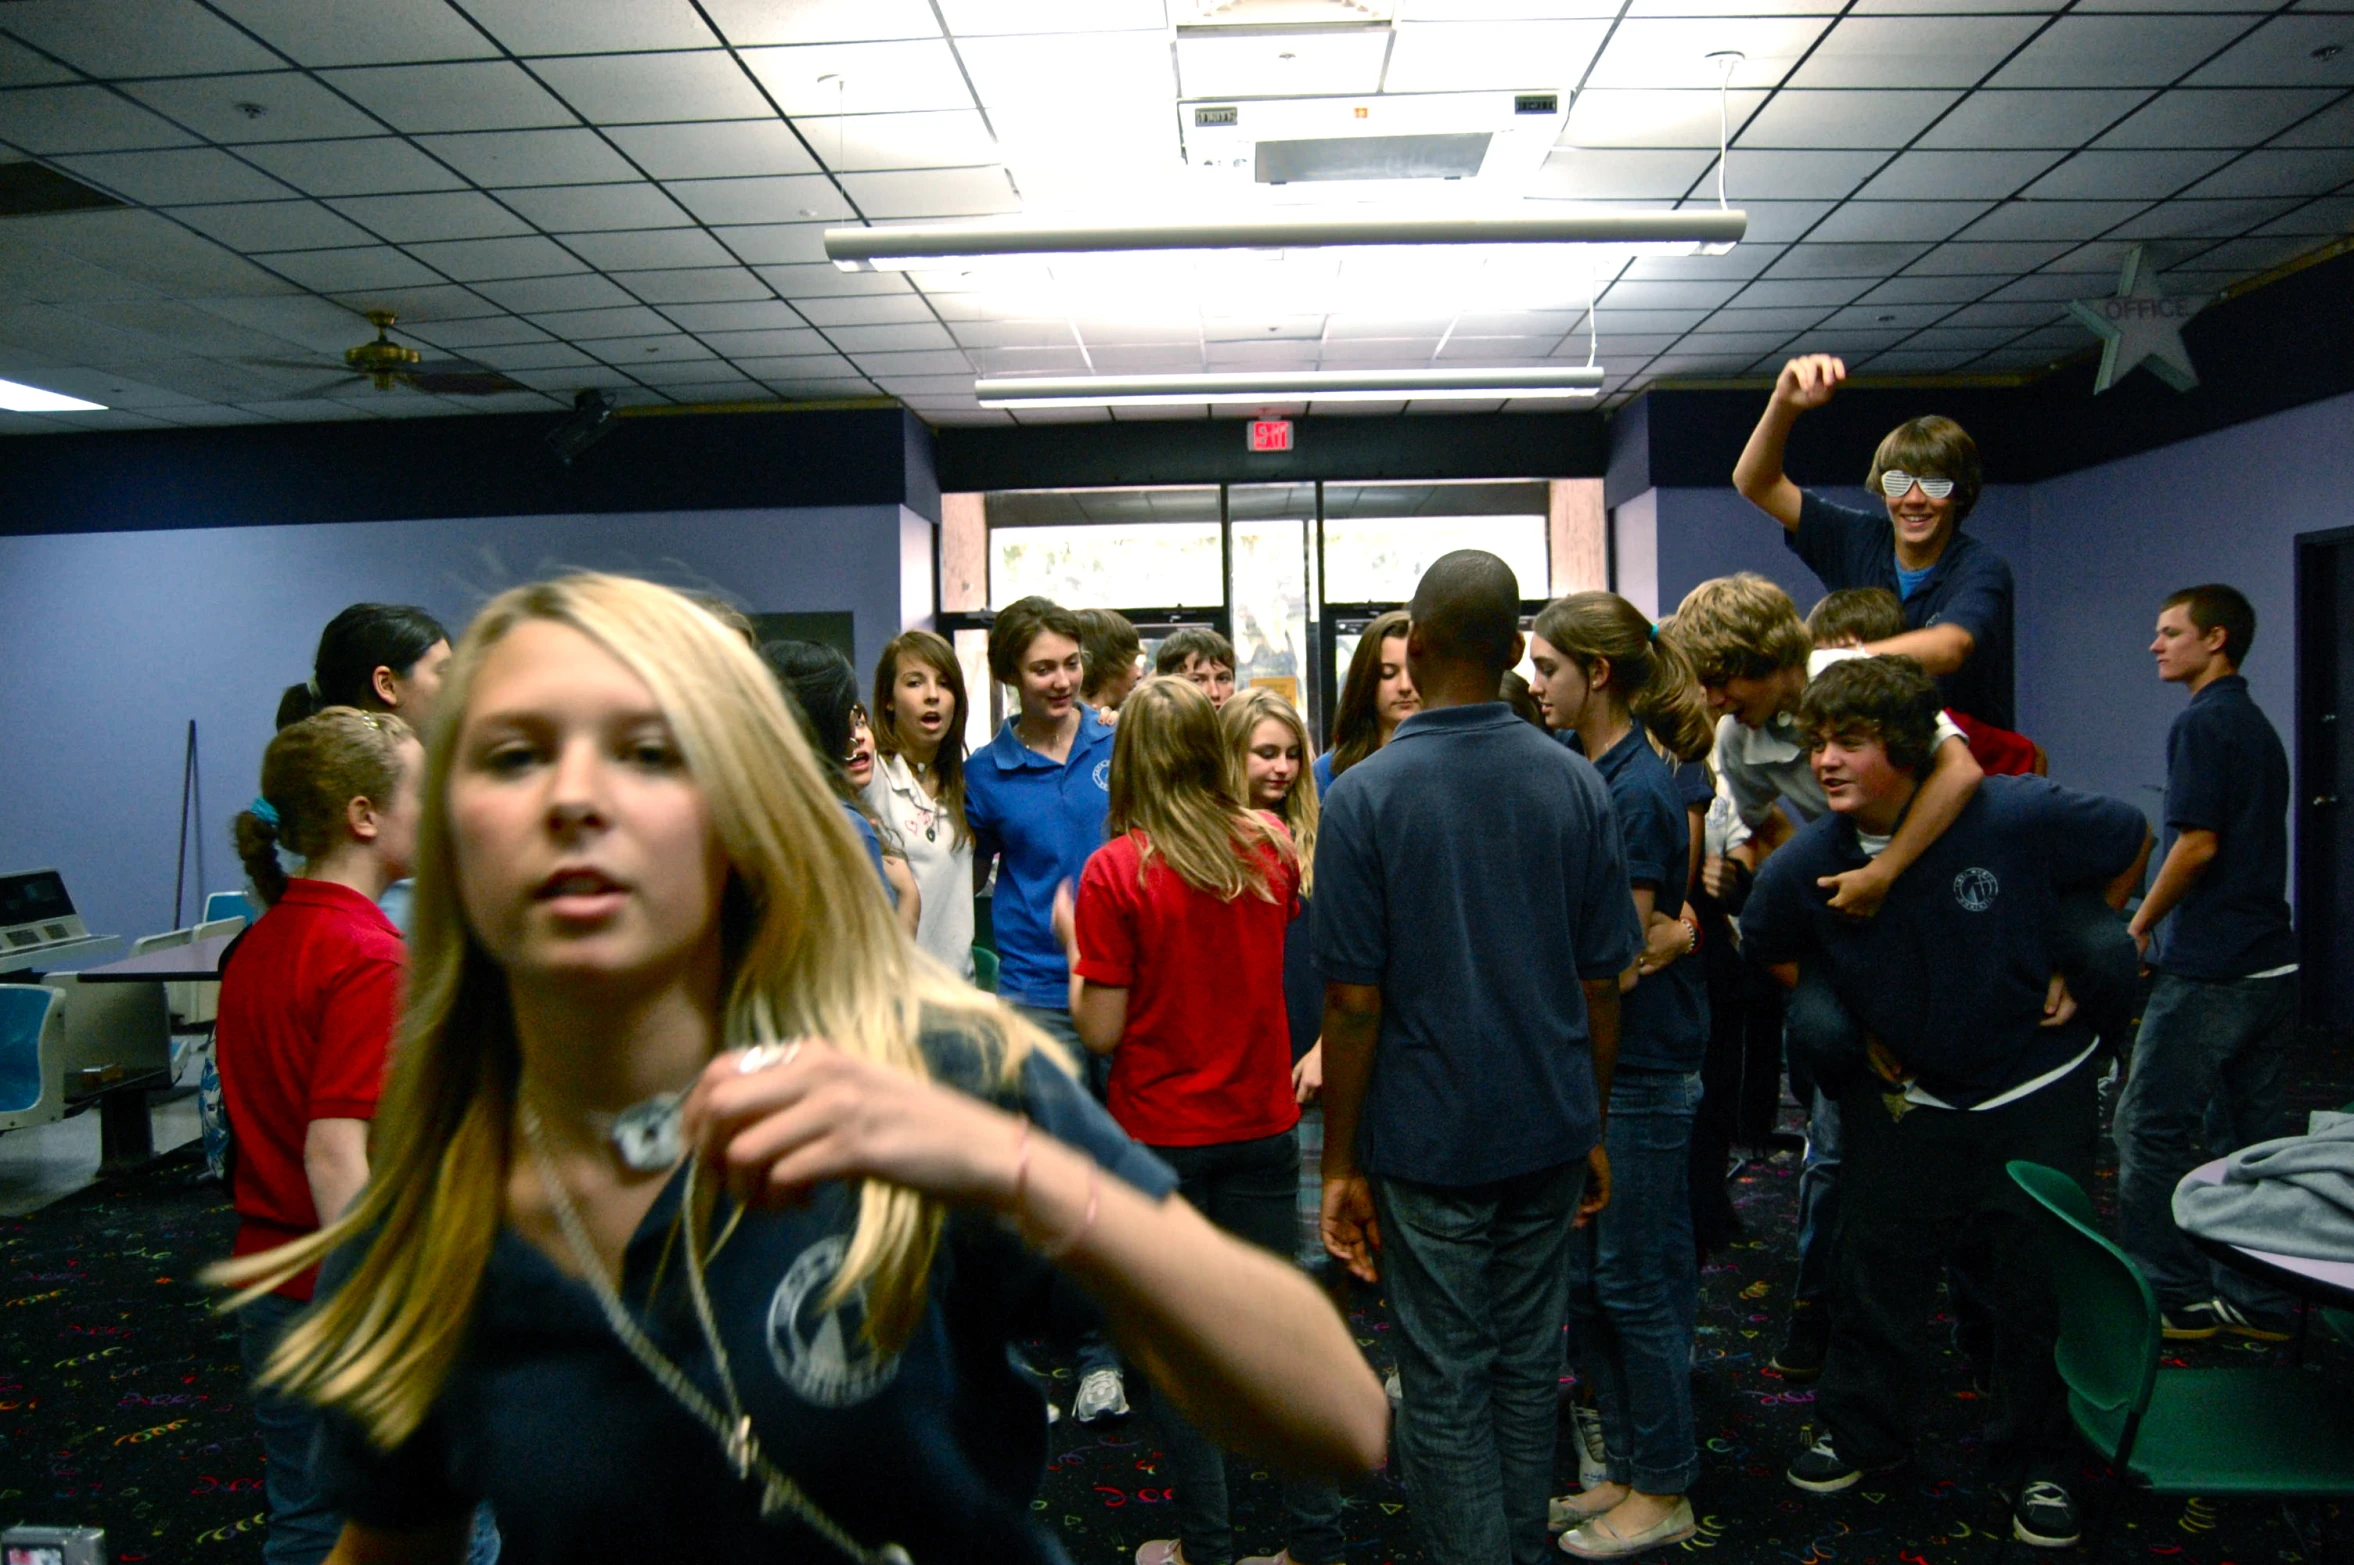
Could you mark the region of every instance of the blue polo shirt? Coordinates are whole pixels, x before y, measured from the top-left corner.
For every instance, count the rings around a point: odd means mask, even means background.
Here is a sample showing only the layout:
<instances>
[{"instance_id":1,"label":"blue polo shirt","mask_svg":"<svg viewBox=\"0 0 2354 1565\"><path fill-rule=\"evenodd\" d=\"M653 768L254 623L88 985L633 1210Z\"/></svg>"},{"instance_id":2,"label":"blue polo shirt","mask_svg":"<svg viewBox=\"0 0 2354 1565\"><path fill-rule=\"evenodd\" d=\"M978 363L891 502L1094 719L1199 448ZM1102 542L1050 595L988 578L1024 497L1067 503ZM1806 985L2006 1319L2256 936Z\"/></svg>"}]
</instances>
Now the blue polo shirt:
<instances>
[{"instance_id":1,"label":"blue polo shirt","mask_svg":"<svg viewBox=\"0 0 2354 1565\"><path fill-rule=\"evenodd\" d=\"M1383 1005L1371 1083L1363 1109L1358 1165L1367 1173L1444 1186L1473 1186L1581 1160L1597 1141L1598 1118L1582 980L1612 978L1635 960L1639 946L1624 852L1605 786L1593 767L1497 702L1421 711L1406 718L1387 745L1340 776L1324 804L1317 842L1313 912L1316 964L1328 981L1380 986Z\"/></svg>"},{"instance_id":2,"label":"blue polo shirt","mask_svg":"<svg viewBox=\"0 0 2354 1565\"><path fill-rule=\"evenodd\" d=\"M706 1272L722 1344L764 1452L862 1543L900 1542L919 1561L982 1558L1064 1565L1065 1554L1031 1509L1046 1453L1044 1404L1007 1365L1008 1344L1046 1331L1053 1271L992 1218L965 1211L950 1215L929 1275L925 1312L905 1349L885 1357L864 1334L864 1290L830 1310L824 1301L858 1218L856 1185L820 1185L805 1207L747 1212ZM713 1433L684 1410L615 1337L590 1290L508 1227L495 1238L460 1355L418 1432L388 1453L374 1450L351 1422L329 1415L314 1467L328 1505L366 1526L399 1532L457 1520L490 1501L509 1562L839 1559L794 1519L761 1520L756 1486L736 1480ZM982 1087L976 1051L958 1034L927 1033L922 1042L936 1077L1018 1112L1156 1200L1176 1185L1166 1165L1132 1143L1075 1080L1034 1054L1010 1088ZM672 1239L684 1175L673 1177L625 1247L620 1293L659 1351L724 1408ZM329 1286L351 1274L362 1240L329 1258ZM725 1230L724 1195L710 1232Z\"/></svg>"},{"instance_id":3,"label":"blue polo shirt","mask_svg":"<svg viewBox=\"0 0 2354 1565\"><path fill-rule=\"evenodd\" d=\"M2048 1030L2039 1026L2049 977L2059 966L2055 953L2056 907L2062 893L2105 884L2131 865L2147 828L2137 808L2105 796L2065 789L2040 776L1987 777L1959 817L1895 883L1877 916L1864 921L1830 911L1821 879L1867 863L1851 821L1836 812L1818 817L1766 860L1739 923L1746 954L1763 964L1822 963L1840 1000L1941 1102L1965 1109L2063 1065L2087 1047L2082 1024Z\"/></svg>"},{"instance_id":4,"label":"blue polo shirt","mask_svg":"<svg viewBox=\"0 0 2354 1565\"><path fill-rule=\"evenodd\" d=\"M1317 784L1320 798L1331 790L1334 784L1333 761L1332 752L1328 750L1317 756L1311 768Z\"/></svg>"},{"instance_id":5,"label":"blue polo shirt","mask_svg":"<svg viewBox=\"0 0 2354 1565\"><path fill-rule=\"evenodd\" d=\"M885 871L883 850L878 830L872 821L860 810L845 801L842 806L854 829L858 834L888 900L895 909L897 905L897 893L891 886Z\"/></svg>"},{"instance_id":6,"label":"blue polo shirt","mask_svg":"<svg viewBox=\"0 0 2354 1565\"><path fill-rule=\"evenodd\" d=\"M1090 854L1104 845L1114 731L1082 703L1080 725L1066 760L1060 763L1022 744L1009 717L989 745L966 762L966 817L976 839L976 861L1000 860L992 907L992 928L1001 965L997 992L1008 1001L1057 1011L1068 1007L1068 961L1051 925L1056 888L1068 881L1074 895Z\"/></svg>"},{"instance_id":7,"label":"blue polo shirt","mask_svg":"<svg viewBox=\"0 0 2354 1565\"><path fill-rule=\"evenodd\" d=\"M1957 529L1921 584L1909 594L1900 589L1893 529L1884 510L1854 510L1805 491L1797 529L1785 533L1785 542L1831 590L1878 586L1899 594L1909 631L1950 623L1967 630L1975 648L1960 671L1937 679L1942 704L1997 727L2015 730L2013 609L2015 592L2010 563L1990 547Z\"/></svg>"},{"instance_id":8,"label":"blue polo shirt","mask_svg":"<svg viewBox=\"0 0 2354 1565\"><path fill-rule=\"evenodd\" d=\"M2176 976L2206 980L2234 979L2296 963L2298 954L2285 894L2290 771L2283 744L2267 717L2252 700L2246 678L2235 674L2217 678L2196 693L2171 726L2167 740L2167 789L2163 808L2170 841L2184 829L2208 829L2218 836L2218 852L2201 877L2154 933L2151 965Z\"/></svg>"},{"instance_id":9,"label":"blue polo shirt","mask_svg":"<svg viewBox=\"0 0 2354 1565\"><path fill-rule=\"evenodd\" d=\"M1640 721L1595 763L1608 791L1624 845L1630 883L1654 886L1656 911L1670 918L1680 915L1689 862L1689 825L1674 774L1653 748ZM1709 1023L1703 966L1689 957L1643 978L1622 997L1619 1067L1690 1073L1700 1068L1707 1050Z\"/></svg>"}]
</instances>

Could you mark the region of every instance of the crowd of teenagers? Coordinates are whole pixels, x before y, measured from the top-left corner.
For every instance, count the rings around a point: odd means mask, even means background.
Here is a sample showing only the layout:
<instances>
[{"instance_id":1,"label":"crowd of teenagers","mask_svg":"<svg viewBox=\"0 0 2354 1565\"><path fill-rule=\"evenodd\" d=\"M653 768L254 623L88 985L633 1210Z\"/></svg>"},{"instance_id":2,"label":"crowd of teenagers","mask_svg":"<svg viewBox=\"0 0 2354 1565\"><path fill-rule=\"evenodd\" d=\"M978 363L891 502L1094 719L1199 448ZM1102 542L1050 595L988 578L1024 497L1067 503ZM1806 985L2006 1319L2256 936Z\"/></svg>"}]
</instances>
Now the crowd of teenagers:
<instances>
[{"instance_id":1,"label":"crowd of teenagers","mask_svg":"<svg viewBox=\"0 0 2354 1565\"><path fill-rule=\"evenodd\" d=\"M1284 1531L1244 1565L1338 1565L1352 1478L1394 1461L1428 1559L1450 1565L1632 1556L1692 1538L1704 1464L1689 1389L1701 1255L1726 1233L1726 1148L1771 1118L1784 1074L1807 1119L1795 1298L1772 1372L1817 1387L1817 1420L1786 1477L1821 1496L1911 1460L1941 1274L1994 1419L1984 1451L2023 1542L2060 1547L2078 1533L2051 1292L2007 1160L2091 1176L2103 1075L2117 1068L2123 1242L2153 1282L2169 1337L2278 1334L2285 1304L2209 1267L2173 1228L2168 1194L2196 1160L2276 1133L2297 987L2285 882L2286 757L2240 674L2255 616L2231 587L2193 586L2157 605L2156 673L2191 693L2166 740L2165 857L2144 893L2152 836L2137 807L2055 784L2014 720L2010 567L1961 528L1983 480L1970 437L1940 417L1903 424L1875 452L1867 511L1798 490L1781 472L1789 429L1845 376L1835 358L1787 365L1734 477L1829 592L1810 615L1754 573L1703 582L1661 623L1611 592L1574 592L1524 622L1521 586L1493 554L1448 553L1356 645L1325 750L1282 694L1237 686L1234 648L1199 628L1145 647L1126 619L1028 597L996 613L986 654L1008 716L968 754L972 693L948 641L913 629L887 644L868 684L830 647L767 642L728 604L621 577L574 574L495 597L455 644L423 610L362 603L326 627L311 682L288 690L236 843L263 912L224 962L217 1044L240 1229L227 1263L264 1436L273 1564L653 1558L1060 1559L1034 1508L1052 1417L1153 1419L1177 1536L1144 1543L1137 1565L1233 1565L1229 1452L1280 1475ZM1320 1115L1322 1248L1387 1300L1398 1372L1385 1389L1298 1253L1302 1138ZM1077 1364L1058 1386L1024 1356L1044 1340Z\"/></svg>"}]
</instances>

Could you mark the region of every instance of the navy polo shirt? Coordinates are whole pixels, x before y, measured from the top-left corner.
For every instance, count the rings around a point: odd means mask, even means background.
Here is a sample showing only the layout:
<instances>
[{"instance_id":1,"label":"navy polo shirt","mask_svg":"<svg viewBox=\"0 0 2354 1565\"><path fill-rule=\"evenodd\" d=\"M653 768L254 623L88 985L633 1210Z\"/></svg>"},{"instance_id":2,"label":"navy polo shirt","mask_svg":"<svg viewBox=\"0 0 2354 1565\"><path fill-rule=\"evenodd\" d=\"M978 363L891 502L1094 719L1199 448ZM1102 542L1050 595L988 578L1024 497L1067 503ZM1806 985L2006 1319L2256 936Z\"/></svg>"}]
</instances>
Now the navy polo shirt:
<instances>
[{"instance_id":1,"label":"navy polo shirt","mask_svg":"<svg viewBox=\"0 0 2354 1565\"><path fill-rule=\"evenodd\" d=\"M1654 885L1656 910L1670 919L1681 914L1689 862L1689 825L1674 774L1651 746L1640 721L1595 764L1608 790L1622 838L1630 883ZM1685 1072L1699 1069L1706 1053L1709 1025L1703 964L1688 957L1642 979L1622 997L1619 1067Z\"/></svg>"},{"instance_id":2,"label":"navy polo shirt","mask_svg":"<svg viewBox=\"0 0 2354 1565\"><path fill-rule=\"evenodd\" d=\"M2056 907L2062 893L2106 884L2133 863L2147 828L2134 806L2031 776L1987 777L1959 817L1895 883L1877 916L1864 921L1831 911L1821 880L1867 863L1849 818L1835 813L1818 817L1766 860L1739 923L1745 952L1762 964L1822 963L1841 1002L1939 1099L1958 1108L1970 1107L2067 1063L2087 1046L2082 1024L2047 1030L2038 1024L2055 957Z\"/></svg>"},{"instance_id":3,"label":"navy polo shirt","mask_svg":"<svg viewBox=\"0 0 2354 1565\"><path fill-rule=\"evenodd\" d=\"M1999 553L1966 533L1955 531L1922 585L1908 597L1902 593L1897 573L1894 533L1885 510L1854 510L1805 491L1797 529L1785 533L1785 542L1831 590L1878 586L1899 593L1909 631L1955 623L1973 636L1974 650L1959 672L1937 679L1942 704L1999 728L2014 729L2014 584L2010 565Z\"/></svg>"},{"instance_id":4,"label":"navy polo shirt","mask_svg":"<svg viewBox=\"0 0 2354 1565\"><path fill-rule=\"evenodd\" d=\"M2290 773L2284 747L2271 723L2251 698L2246 678L2235 674L2214 679L2193 696L2168 731L2165 819L2171 838L2187 828L2216 832L2219 852L2154 934L2152 966L2178 976L2206 980L2234 979L2296 963L2298 955L2285 894Z\"/></svg>"},{"instance_id":5,"label":"navy polo shirt","mask_svg":"<svg viewBox=\"0 0 2354 1565\"><path fill-rule=\"evenodd\" d=\"M1606 789L1594 768L1497 702L1421 711L1406 718L1387 745L1340 776L1324 804L1316 850L1313 912L1316 964L1328 981L1380 986L1383 1012L1357 1156L1368 1173L1449 1187L1481 1184L1581 1160L1597 1141L1598 1118L1582 980L1614 978L1640 951L1624 853Z\"/></svg>"},{"instance_id":6,"label":"navy polo shirt","mask_svg":"<svg viewBox=\"0 0 2354 1565\"><path fill-rule=\"evenodd\" d=\"M1065 1560L1030 1510L1045 1456L1045 1412L1039 1395L1008 1368L1007 1343L1045 1331L1051 1269L990 1218L960 1211L950 1217L930 1274L926 1311L906 1348L887 1358L863 1334L863 1290L830 1311L823 1303L858 1217L854 1186L821 1186L804 1209L750 1212L710 1260L707 1276L723 1347L765 1453L828 1514L869 1546L897 1541L918 1560ZM396 1532L459 1519L488 1499L498 1519L504 1558L512 1562L800 1559L839 1557L794 1519L760 1520L757 1486L736 1480L713 1433L682 1409L615 1337L590 1290L511 1229L501 1228L483 1277L464 1348L420 1430L390 1453L375 1451L351 1422L330 1415L315 1467L327 1504L364 1525ZM684 1174L665 1189L625 1249L621 1295L660 1351L724 1408L671 1236ZM984 1092L1157 1200L1174 1188L1174 1175L1130 1140L1065 1072L1034 1054L1012 1088ZM936 1075L962 1086L977 1085L977 1056L957 1034L924 1038ZM331 1282L348 1275L358 1256L347 1246L327 1263Z\"/></svg>"},{"instance_id":7,"label":"navy polo shirt","mask_svg":"<svg viewBox=\"0 0 2354 1565\"><path fill-rule=\"evenodd\" d=\"M1008 1001L1057 1011L1068 1007L1068 960L1051 924L1056 887L1068 882L1074 895L1090 854L1104 845L1114 730L1082 703L1079 727L1066 760L1060 763L1022 744L1009 717L990 744L966 763L966 814L981 864L996 855L1000 866L993 899L992 928L1001 965L997 992Z\"/></svg>"}]
</instances>

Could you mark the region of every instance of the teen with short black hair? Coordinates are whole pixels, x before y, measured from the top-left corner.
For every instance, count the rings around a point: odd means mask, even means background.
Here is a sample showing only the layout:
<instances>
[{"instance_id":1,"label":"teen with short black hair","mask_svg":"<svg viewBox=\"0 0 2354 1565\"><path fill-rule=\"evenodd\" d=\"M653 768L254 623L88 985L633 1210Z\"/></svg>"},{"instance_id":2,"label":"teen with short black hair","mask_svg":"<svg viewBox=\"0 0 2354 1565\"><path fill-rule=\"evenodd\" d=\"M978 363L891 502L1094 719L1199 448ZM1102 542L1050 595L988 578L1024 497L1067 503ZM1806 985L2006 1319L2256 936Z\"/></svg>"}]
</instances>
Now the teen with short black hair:
<instances>
[{"instance_id":1,"label":"teen with short black hair","mask_svg":"<svg viewBox=\"0 0 2354 1565\"><path fill-rule=\"evenodd\" d=\"M1996 1410L1991 1477L2014 1492L2013 1531L2021 1541L2057 1548L2076 1540L2076 1512L2063 1481L2072 1468L2062 1389L2054 1367L2055 1305L2028 1203L2004 1171L2011 1158L2043 1162L2089 1184L2097 1125L2096 1038L2067 1002L2051 1010L2058 902L2072 888L2098 887L2116 907L2139 878L2149 834L2134 807L2030 777L1988 778L1867 921L1834 912L1822 888L1830 878L1883 851L1919 798L1938 739L1939 692L1913 659L1881 655L1835 663L1808 685L1798 714L1829 809L1767 860L1739 924L1747 950L1788 986L1815 968L1865 1029L1865 1057L1838 1088L1847 1166L1816 1439L1788 1468L1790 1483L1816 1493L1836 1492L1909 1459L1930 1350L1925 1331L1941 1259L1965 1231L1985 1234L1999 1300L1992 1367Z\"/></svg>"},{"instance_id":2,"label":"teen with short black hair","mask_svg":"<svg viewBox=\"0 0 2354 1565\"><path fill-rule=\"evenodd\" d=\"M1154 669L1156 675L1181 677L1198 686L1216 707L1221 707L1233 696L1238 662L1231 642L1220 633L1207 627L1191 626L1179 628L1161 642L1155 650Z\"/></svg>"},{"instance_id":3,"label":"teen with short black hair","mask_svg":"<svg viewBox=\"0 0 2354 1565\"><path fill-rule=\"evenodd\" d=\"M1141 640L1135 626L1117 611L1102 609L1074 610L1079 625L1084 679L1082 695L1089 704L1105 711L1117 711L1140 677Z\"/></svg>"},{"instance_id":4,"label":"teen with short black hair","mask_svg":"<svg viewBox=\"0 0 2354 1565\"><path fill-rule=\"evenodd\" d=\"M1939 680L1942 704L2000 728L2013 729L2014 583L2008 561L1960 528L1980 496L1984 476L1976 444L1959 424L1939 416L1915 417L1891 431L1876 448L1865 482L1878 510L1852 509L1800 488L1784 474L1784 450L1800 413L1826 405L1848 372L1838 357L1815 353L1788 360L1733 473L1734 488L1784 526L1786 544L1831 590L1877 585L1897 592L1908 628L1900 635L1866 644L1872 653L1910 655Z\"/></svg>"},{"instance_id":5,"label":"teen with short black hair","mask_svg":"<svg viewBox=\"0 0 2354 1565\"><path fill-rule=\"evenodd\" d=\"M1315 776L1320 790L1329 791L1337 777L1387 744L1403 720L1421 706L1406 653L1410 616L1405 609L1385 611L1366 626L1354 650L1332 722L1332 744L1315 762Z\"/></svg>"},{"instance_id":6,"label":"teen with short black hair","mask_svg":"<svg viewBox=\"0 0 2354 1565\"><path fill-rule=\"evenodd\" d=\"M885 646L876 666L873 690L874 773L864 790L865 805L903 851L920 897L921 913L914 933L918 946L957 974L972 978L974 926L973 838L965 817L965 717L969 706L962 669L949 642L930 630L905 630Z\"/></svg>"},{"instance_id":7,"label":"teen with short black hair","mask_svg":"<svg viewBox=\"0 0 2354 1565\"><path fill-rule=\"evenodd\" d=\"M236 1136L230 1183L239 1221L232 1256L252 1256L313 1235L339 1218L369 1179L369 1140L399 1006L405 952L400 934L376 904L388 884L409 875L416 857L423 752L400 717L336 705L279 730L262 758L260 794L232 823L236 847L264 913L240 938L222 973L216 1044L222 1093ZM343 1521L314 1474L311 1451L320 1426L315 1408L256 1384L253 1407L262 1432L269 1520L262 1553L269 1565L317 1565L334 1546ZM307 1269L283 1277L238 1317L241 1352L249 1377L258 1382L277 1345L313 1297L315 1273ZM301 874L289 877L280 864L280 848L302 858Z\"/></svg>"},{"instance_id":8,"label":"teen with short black hair","mask_svg":"<svg viewBox=\"0 0 2354 1565\"><path fill-rule=\"evenodd\" d=\"M2282 741L2239 673L2256 631L2256 614L2243 594L2227 585L2209 584L2180 590L2164 600L2151 646L2160 679L2186 687L2191 699L2168 730L2164 824L2173 837L2158 873L2129 927L2155 973L2115 1121L2122 1243L2151 1282L2170 1338L2206 1338L2224 1330L2263 1340L2284 1340L2292 1328L2290 1300L2197 1253L2176 1229L2171 1202L2175 1186L2203 1155L2220 1156L2283 1133L2287 1060L2298 1019L2298 950L2285 895L2290 771Z\"/></svg>"}]
</instances>

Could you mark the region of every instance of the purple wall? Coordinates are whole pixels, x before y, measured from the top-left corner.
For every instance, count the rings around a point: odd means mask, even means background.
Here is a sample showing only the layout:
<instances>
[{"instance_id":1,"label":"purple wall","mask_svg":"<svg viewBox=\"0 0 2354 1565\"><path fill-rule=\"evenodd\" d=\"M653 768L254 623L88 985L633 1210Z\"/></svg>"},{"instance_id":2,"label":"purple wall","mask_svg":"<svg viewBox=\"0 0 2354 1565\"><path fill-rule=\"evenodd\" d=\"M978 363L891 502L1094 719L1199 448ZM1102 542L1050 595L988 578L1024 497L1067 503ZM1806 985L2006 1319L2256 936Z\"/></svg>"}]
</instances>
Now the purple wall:
<instances>
[{"instance_id":1,"label":"purple wall","mask_svg":"<svg viewBox=\"0 0 2354 1565\"><path fill-rule=\"evenodd\" d=\"M280 690L306 676L320 627L348 602L365 599L423 604L457 633L486 598L507 586L577 567L618 571L725 595L752 612L851 610L861 667L870 667L910 606L929 614L929 524L897 505L816 509L505 518L0 537L0 871L58 866L94 931L132 937L169 928L185 728L192 717L199 727L203 879L190 872L191 920L204 892L240 886L243 872L226 844L229 817L251 797Z\"/></svg>"}]
</instances>

